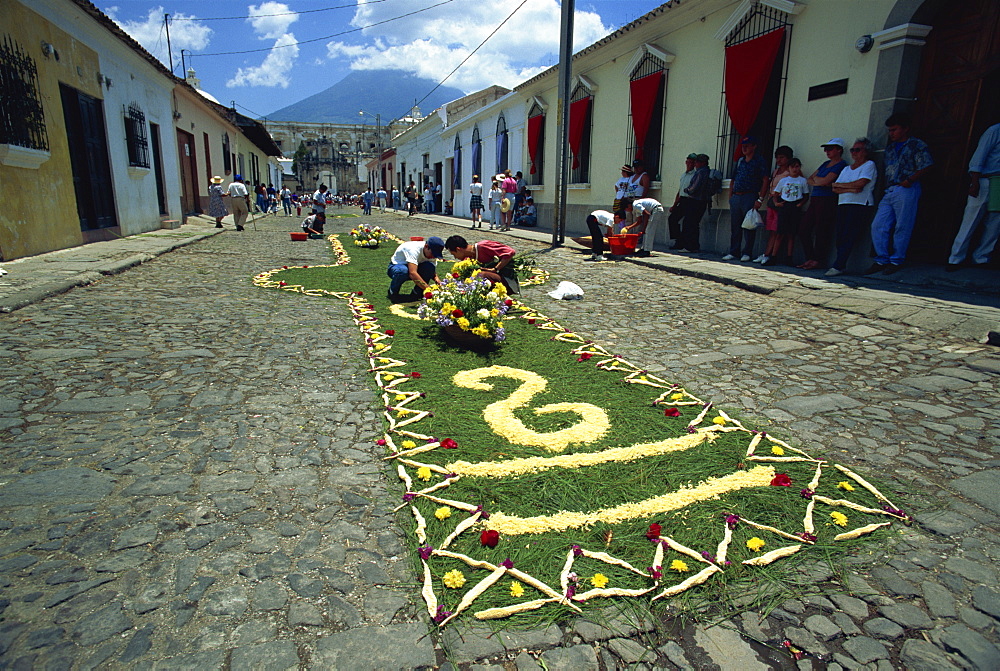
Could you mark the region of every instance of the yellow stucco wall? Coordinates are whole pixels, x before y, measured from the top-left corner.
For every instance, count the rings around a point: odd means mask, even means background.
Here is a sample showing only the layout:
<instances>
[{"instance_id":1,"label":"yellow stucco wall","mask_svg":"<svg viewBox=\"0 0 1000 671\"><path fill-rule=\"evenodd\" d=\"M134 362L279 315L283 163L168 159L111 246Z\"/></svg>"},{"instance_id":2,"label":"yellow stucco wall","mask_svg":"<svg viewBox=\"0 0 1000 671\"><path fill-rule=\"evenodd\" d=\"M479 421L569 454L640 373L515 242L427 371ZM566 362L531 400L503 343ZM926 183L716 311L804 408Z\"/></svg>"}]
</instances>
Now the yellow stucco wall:
<instances>
[{"instance_id":1,"label":"yellow stucco wall","mask_svg":"<svg viewBox=\"0 0 1000 671\"><path fill-rule=\"evenodd\" d=\"M59 86L62 82L94 97L104 99L96 79L99 71L97 54L54 26L46 19L13 0L0 0L0 26L17 27L13 32L0 31L18 44L35 62L38 72L39 95L42 102L51 156L37 170L0 165L0 182L4 189L4 207L0 209L0 250L4 259L11 259L79 245L83 242L77 208ZM43 55L41 45L43 41L54 45L60 60Z\"/></svg>"}]
</instances>

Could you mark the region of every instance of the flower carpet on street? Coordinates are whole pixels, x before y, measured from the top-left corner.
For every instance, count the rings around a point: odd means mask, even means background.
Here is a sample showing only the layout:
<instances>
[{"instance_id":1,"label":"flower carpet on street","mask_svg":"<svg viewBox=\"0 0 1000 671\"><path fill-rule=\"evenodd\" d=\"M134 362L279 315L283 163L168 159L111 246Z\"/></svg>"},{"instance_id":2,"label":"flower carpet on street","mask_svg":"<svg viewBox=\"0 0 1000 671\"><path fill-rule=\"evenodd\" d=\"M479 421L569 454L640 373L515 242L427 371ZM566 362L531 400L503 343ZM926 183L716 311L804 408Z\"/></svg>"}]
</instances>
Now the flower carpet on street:
<instances>
[{"instance_id":1,"label":"flower carpet on street","mask_svg":"<svg viewBox=\"0 0 1000 671\"><path fill-rule=\"evenodd\" d=\"M909 516L864 476L747 425L675 382L645 371L624 352L611 352L534 309L479 284L477 275L439 265L442 284L427 291L423 302L394 306L384 297L390 249L346 251L337 236L330 236L334 261L330 266L274 269L253 278L258 286L345 300L359 328L384 417L381 439L386 462L402 484L397 510L413 548L423 598L430 618L442 626L456 618L561 617L613 597L662 601L702 590L710 600L727 591L741 595L766 578L765 567L786 557L825 559ZM455 347L440 331L462 319L492 344L486 350ZM541 270L523 285L548 279ZM471 293L479 303L462 303Z\"/></svg>"}]
</instances>

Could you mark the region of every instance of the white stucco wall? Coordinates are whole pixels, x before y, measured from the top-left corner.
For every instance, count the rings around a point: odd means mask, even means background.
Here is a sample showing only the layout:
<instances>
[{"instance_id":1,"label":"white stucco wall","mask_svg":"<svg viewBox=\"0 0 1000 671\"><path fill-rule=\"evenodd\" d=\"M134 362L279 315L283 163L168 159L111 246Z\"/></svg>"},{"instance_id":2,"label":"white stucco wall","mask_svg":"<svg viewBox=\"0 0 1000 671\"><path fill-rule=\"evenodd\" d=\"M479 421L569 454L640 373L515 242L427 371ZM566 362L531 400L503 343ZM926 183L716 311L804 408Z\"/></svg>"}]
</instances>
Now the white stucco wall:
<instances>
[{"instance_id":1,"label":"white stucco wall","mask_svg":"<svg viewBox=\"0 0 1000 671\"><path fill-rule=\"evenodd\" d=\"M70 3L53 0L37 0L31 6L33 10L43 14L57 26L95 51L99 57L101 74L111 79L112 85L103 87L105 125L118 220L123 235L131 235L160 228L161 218L178 218L180 210L179 186L175 143L172 139L171 82L152 65L127 46L94 19ZM146 118L150 169L129 169L123 107L133 102L138 103ZM164 187L167 199L168 215L161 215L157 200L149 122L160 125Z\"/></svg>"}]
</instances>

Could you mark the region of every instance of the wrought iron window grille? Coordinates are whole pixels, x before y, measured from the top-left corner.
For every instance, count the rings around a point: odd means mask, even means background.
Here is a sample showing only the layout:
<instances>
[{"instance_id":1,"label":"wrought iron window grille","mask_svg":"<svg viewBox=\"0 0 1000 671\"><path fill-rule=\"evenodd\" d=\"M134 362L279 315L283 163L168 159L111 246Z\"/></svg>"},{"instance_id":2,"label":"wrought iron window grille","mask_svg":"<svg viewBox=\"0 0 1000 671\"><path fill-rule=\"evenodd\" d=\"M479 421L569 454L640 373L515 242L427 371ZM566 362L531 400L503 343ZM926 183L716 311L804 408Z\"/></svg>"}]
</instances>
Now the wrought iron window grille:
<instances>
[{"instance_id":1,"label":"wrought iron window grille","mask_svg":"<svg viewBox=\"0 0 1000 671\"><path fill-rule=\"evenodd\" d=\"M592 128L592 114L593 98L587 109L581 138L579 156L575 157L579 160L577 167L571 169L569 184L583 184L589 182L590 155ZM570 102L574 103L592 96L590 89L579 83L571 94ZM571 158L571 166L575 161Z\"/></svg>"},{"instance_id":2,"label":"wrought iron window grille","mask_svg":"<svg viewBox=\"0 0 1000 671\"><path fill-rule=\"evenodd\" d=\"M658 182L661 178L661 170L660 161L663 149L662 138L662 132L667 74L665 62L647 52L634 69L630 77L630 81L635 81L658 72L664 72L654 105L653 113L643 147L643 161L651 180ZM635 158L638 152L638 147L636 141L630 104L628 122L628 141L626 153L627 163Z\"/></svg>"},{"instance_id":3,"label":"wrought iron window grille","mask_svg":"<svg viewBox=\"0 0 1000 671\"><path fill-rule=\"evenodd\" d=\"M0 144L14 145L37 150L48 151L49 147L44 112L38 89L37 69L34 59L24 52L17 43L6 34L0 48Z\"/></svg>"},{"instance_id":4,"label":"wrought iron window grille","mask_svg":"<svg viewBox=\"0 0 1000 671\"><path fill-rule=\"evenodd\" d=\"M145 116L137 103L133 102L126 109L123 105L126 142L130 167L150 168Z\"/></svg>"}]
</instances>

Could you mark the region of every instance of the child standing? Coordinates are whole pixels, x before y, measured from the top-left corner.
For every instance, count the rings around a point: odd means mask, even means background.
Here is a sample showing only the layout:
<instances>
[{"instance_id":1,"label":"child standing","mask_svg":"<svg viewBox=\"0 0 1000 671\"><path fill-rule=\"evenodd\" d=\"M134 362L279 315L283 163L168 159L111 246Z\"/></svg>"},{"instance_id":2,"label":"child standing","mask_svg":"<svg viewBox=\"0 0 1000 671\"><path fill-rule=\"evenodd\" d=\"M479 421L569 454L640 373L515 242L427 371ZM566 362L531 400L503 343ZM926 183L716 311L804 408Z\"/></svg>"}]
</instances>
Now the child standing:
<instances>
[{"instance_id":1,"label":"child standing","mask_svg":"<svg viewBox=\"0 0 1000 671\"><path fill-rule=\"evenodd\" d=\"M493 180L491 189L489 193L489 207L491 215L490 230L498 229L502 229L501 212L501 202L504 197L505 193L501 188L499 181Z\"/></svg>"},{"instance_id":2,"label":"child standing","mask_svg":"<svg viewBox=\"0 0 1000 671\"><path fill-rule=\"evenodd\" d=\"M809 189L807 180L802 176L801 161L797 158L793 158L788 163L789 175L779 181L776 189L777 195L775 205L778 212L777 232L774 236L775 243L774 254L779 256L783 254L781 261L790 266L795 241L803 212L803 208L808 199Z\"/></svg>"}]
</instances>

